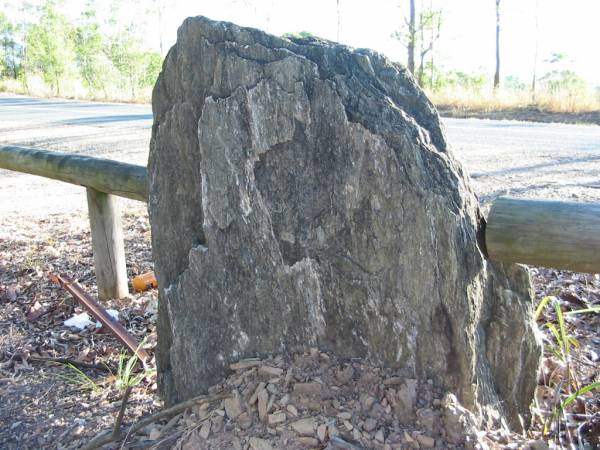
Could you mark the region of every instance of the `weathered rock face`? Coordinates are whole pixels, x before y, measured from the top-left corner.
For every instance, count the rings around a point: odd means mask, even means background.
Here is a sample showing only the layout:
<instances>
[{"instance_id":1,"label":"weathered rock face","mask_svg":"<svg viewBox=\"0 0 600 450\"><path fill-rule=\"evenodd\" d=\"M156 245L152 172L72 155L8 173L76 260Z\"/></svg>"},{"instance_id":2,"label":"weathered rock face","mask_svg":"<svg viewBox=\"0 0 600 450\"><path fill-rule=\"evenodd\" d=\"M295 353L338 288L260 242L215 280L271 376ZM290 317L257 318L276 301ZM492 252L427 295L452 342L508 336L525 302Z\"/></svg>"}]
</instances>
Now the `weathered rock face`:
<instances>
[{"instance_id":1,"label":"weathered rock face","mask_svg":"<svg viewBox=\"0 0 600 450\"><path fill-rule=\"evenodd\" d=\"M436 111L404 68L371 51L355 50L317 40L285 40L254 30L199 17L186 20L179 31L177 44L170 50L153 94L154 123L149 166L150 192L149 204L156 272L160 288L158 368L160 388L170 403L202 392L224 375L230 362L250 356L317 346L343 356L365 357L375 363L398 368L398 374L432 378L457 394L465 406L497 408L514 422L518 413L527 415L540 354L530 318L531 298L529 277L521 268L494 266L485 259L477 239L480 222L478 203L460 167L448 151Z\"/></svg>"}]
</instances>

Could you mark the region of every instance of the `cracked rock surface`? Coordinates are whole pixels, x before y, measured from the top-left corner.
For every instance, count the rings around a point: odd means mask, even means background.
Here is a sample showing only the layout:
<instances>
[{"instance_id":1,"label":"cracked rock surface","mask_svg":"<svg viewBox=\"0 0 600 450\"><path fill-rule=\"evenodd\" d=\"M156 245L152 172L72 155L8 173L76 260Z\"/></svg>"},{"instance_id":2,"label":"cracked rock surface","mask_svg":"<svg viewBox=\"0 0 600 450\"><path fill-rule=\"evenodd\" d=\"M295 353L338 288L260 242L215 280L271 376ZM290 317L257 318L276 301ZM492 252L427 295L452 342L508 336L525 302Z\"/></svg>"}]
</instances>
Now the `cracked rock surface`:
<instances>
[{"instance_id":1,"label":"cracked rock surface","mask_svg":"<svg viewBox=\"0 0 600 450\"><path fill-rule=\"evenodd\" d=\"M370 50L355 50L323 40L287 40L251 29L199 17L187 19L179 30L177 44L170 50L153 93L154 121L149 162L149 204L155 266L160 288L158 362L160 390L170 404L205 391L227 373L230 363L249 357L322 348L342 358L360 357L393 369L406 378L431 379L439 386L456 393L464 405L484 418L504 416L511 424L518 424L518 414L528 416L541 352L531 319L531 288L529 276L521 267L494 265L487 261L478 240L482 224L478 203L465 175L447 147L437 112L403 67Z\"/></svg>"}]
</instances>

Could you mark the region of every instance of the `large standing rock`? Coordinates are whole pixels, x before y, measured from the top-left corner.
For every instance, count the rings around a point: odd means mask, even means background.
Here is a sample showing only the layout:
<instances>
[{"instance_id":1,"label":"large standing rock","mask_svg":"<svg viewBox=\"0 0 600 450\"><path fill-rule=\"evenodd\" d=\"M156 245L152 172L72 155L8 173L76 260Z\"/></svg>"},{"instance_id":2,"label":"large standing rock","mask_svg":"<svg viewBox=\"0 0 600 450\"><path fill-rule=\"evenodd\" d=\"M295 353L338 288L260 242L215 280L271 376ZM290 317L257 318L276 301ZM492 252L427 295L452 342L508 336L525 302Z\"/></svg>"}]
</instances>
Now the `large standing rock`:
<instances>
[{"instance_id":1,"label":"large standing rock","mask_svg":"<svg viewBox=\"0 0 600 450\"><path fill-rule=\"evenodd\" d=\"M255 30L198 17L186 20L179 31L177 44L170 50L153 94L154 123L149 165L150 193L149 204L155 263L160 289L158 365L160 388L169 403L200 393L224 375L230 362L252 355L285 352L317 345L343 356L365 357L375 363L394 367L408 376L429 377L456 393L466 406L497 408L514 422L518 413L527 415L540 353L530 318L531 298L529 277L521 268L494 266L485 257L477 238L482 224L476 199L459 164L448 151L437 113L404 68L369 50L356 50L320 40L286 40Z\"/></svg>"}]
</instances>

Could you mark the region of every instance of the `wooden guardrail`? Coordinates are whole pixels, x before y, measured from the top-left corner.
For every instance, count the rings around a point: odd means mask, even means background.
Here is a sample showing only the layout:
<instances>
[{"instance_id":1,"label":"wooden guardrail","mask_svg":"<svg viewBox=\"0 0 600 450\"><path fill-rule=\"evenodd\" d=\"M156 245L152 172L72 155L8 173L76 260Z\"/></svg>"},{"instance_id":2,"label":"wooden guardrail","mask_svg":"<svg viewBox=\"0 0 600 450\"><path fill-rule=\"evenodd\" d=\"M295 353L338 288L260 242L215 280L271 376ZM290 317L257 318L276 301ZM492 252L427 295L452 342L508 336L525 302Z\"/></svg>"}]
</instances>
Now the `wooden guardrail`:
<instances>
[{"instance_id":1,"label":"wooden guardrail","mask_svg":"<svg viewBox=\"0 0 600 450\"><path fill-rule=\"evenodd\" d=\"M0 145L0 168L33 174L80 185L86 187L99 298L121 298L128 293L122 230L118 205L115 195L141 201L147 201L147 172L145 167L98 158L4 145ZM526 264L593 273L600 272L600 204L502 198L498 198L493 203L489 214L485 231L485 239L488 256L493 260Z\"/></svg>"},{"instance_id":2,"label":"wooden guardrail","mask_svg":"<svg viewBox=\"0 0 600 450\"><path fill-rule=\"evenodd\" d=\"M141 201L147 201L147 172L145 167L107 159L22 147L6 145L0 145L0 168L41 176L91 188L97 191Z\"/></svg>"},{"instance_id":3,"label":"wooden guardrail","mask_svg":"<svg viewBox=\"0 0 600 450\"><path fill-rule=\"evenodd\" d=\"M600 273L600 203L585 203L558 201L535 200L500 197L493 202L488 217L485 233L487 251L490 258L495 260L555 268L588 273Z\"/></svg>"},{"instance_id":4,"label":"wooden guardrail","mask_svg":"<svg viewBox=\"0 0 600 450\"><path fill-rule=\"evenodd\" d=\"M91 229L94 264L99 297L103 299L114 298L121 298L128 294L128 285L122 228L120 218L119 205L115 196L119 196L141 201L147 201L147 172L145 167L104 159L0 144L0 168L46 177L86 187L89 216Z\"/></svg>"}]
</instances>

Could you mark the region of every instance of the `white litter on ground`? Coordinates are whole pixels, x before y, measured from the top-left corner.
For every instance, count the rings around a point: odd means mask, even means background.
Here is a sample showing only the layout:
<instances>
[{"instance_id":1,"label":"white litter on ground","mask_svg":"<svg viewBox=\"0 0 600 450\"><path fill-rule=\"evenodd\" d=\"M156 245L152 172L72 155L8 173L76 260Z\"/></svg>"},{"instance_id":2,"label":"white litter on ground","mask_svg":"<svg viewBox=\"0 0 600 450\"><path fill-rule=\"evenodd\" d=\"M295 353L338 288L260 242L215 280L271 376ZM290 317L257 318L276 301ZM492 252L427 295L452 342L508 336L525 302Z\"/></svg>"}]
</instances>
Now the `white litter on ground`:
<instances>
[{"instance_id":1,"label":"white litter on ground","mask_svg":"<svg viewBox=\"0 0 600 450\"><path fill-rule=\"evenodd\" d=\"M81 330L85 329L89 326L94 324L94 322L90 320L90 317L87 312L84 312L79 314L75 314L68 320L64 321L64 325L68 327L72 327ZM118 321L119 315L119 311L112 309L107 310L107 312L111 317L114 321ZM95 324L95 328L100 328L102 325L98 320Z\"/></svg>"}]
</instances>

